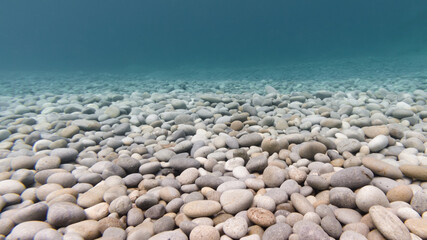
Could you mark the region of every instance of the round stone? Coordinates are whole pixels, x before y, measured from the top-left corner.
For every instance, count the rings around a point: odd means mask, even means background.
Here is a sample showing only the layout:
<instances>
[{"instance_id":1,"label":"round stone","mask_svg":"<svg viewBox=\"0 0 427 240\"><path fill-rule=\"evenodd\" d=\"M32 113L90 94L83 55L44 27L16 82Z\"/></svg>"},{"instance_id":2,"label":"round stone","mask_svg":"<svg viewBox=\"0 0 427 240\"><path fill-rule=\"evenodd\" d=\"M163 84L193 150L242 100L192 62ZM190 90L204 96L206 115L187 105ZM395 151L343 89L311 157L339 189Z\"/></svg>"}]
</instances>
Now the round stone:
<instances>
[{"instance_id":1,"label":"round stone","mask_svg":"<svg viewBox=\"0 0 427 240\"><path fill-rule=\"evenodd\" d=\"M284 170L276 166L268 166L264 169L263 174L263 180L266 186L269 187L279 187L284 181L286 176Z\"/></svg>"},{"instance_id":2,"label":"round stone","mask_svg":"<svg viewBox=\"0 0 427 240\"><path fill-rule=\"evenodd\" d=\"M338 207L343 208L355 208L356 206L356 195L351 189L344 187L334 187L336 188L332 188L329 192L329 199L330 203Z\"/></svg>"},{"instance_id":3,"label":"round stone","mask_svg":"<svg viewBox=\"0 0 427 240\"><path fill-rule=\"evenodd\" d=\"M60 185L65 188L69 188L73 186L77 183L77 181L73 174L72 174L68 172L59 172L51 175L47 178L47 183L55 183Z\"/></svg>"},{"instance_id":4,"label":"round stone","mask_svg":"<svg viewBox=\"0 0 427 240\"><path fill-rule=\"evenodd\" d=\"M248 209L251 205L253 201L253 195L251 191L243 189L232 189L234 190L229 190L222 193L220 198L220 202L222 207L224 211L231 214L235 214L241 211Z\"/></svg>"},{"instance_id":5,"label":"round stone","mask_svg":"<svg viewBox=\"0 0 427 240\"><path fill-rule=\"evenodd\" d=\"M68 202L59 202L50 206L48 212L47 216L47 220L52 226L59 227L64 227L69 225L83 220L86 218L84 210L76 204Z\"/></svg>"},{"instance_id":6,"label":"round stone","mask_svg":"<svg viewBox=\"0 0 427 240\"><path fill-rule=\"evenodd\" d=\"M279 152L281 148L280 143L276 140L272 138L266 138L262 141L261 146L262 150L268 152L270 155L276 152Z\"/></svg>"},{"instance_id":7,"label":"round stone","mask_svg":"<svg viewBox=\"0 0 427 240\"><path fill-rule=\"evenodd\" d=\"M307 159L314 160L314 156L318 153L322 153L322 154L326 153L327 147L323 144L319 142L314 141L310 142L306 142L300 145L298 152L301 158L305 158Z\"/></svg>"},{"instance_id":8,"label":"round stone","mask_svg":"<svg viewBox=\"0 0 427 240\"><path fill-rule=\"evenodd\" d=\"M359 209L365 212L368 212L370 208L371 207L375 205L380 205L385 207L389 207L389 202L386 196L383 191L382 191L378 188L374 186L365 186L363 187L357 192L356 197L356 204Z\"/></svg>"},{"instance_id":9,"label":"round stone","mask_svg":"<svg viewBox=\"0 0 427 240\"><path fill-rule=\"evenodd\" d=\"M132 208L132 203L131 199L127 196L120 196L113 200L110 205L109 208L110 213L114 213L115 212L119 214L120 215L126 215L128 211Z\"/></svg>"},{"instance_id":10,"label":"round stone","mask_svg":"<svg viewBox=\"0 0 427 240\"><path fill-rule=\"evenodd\" d=\"M397 201L410 202L413 196L413 193L410 187L406 185L399 185L395 187L394 187L388 191L386 195L389 201L392 202Z\"/></svg>"},{"instance_id":11,"label":"round stone","mask_svg":"<svg viewBox=\"0 0 427 240\"><path fill-rule=\"evenodd\" d=\"M273 225L272 225L266 229L263 235L262 234L262 239L269 240L287 240L291 234L292 233L292 229L288 224L284 223L277 223Z\"/></svg>"},{"instance_id":12,"label":"round stone","mask_svg":"<svg viewBox=\"0 0 427 240\"><path fill-rule=\"evenodd\" d=\"M218 230L214 227L206 225L201 225L194 227L190 234L189 239L194 240L203 240L207 239L212 240L219 240L220 238L220 234Z\"/></svg>"},{"instance_id":13,"label":"round stone","mask_svg":"<svg viewBox=\"0 0 427 240\"><path fill-rule=\"evenodd\" d=\"M252 222L262 227L268 227L276 223L275 217L273 213L265 209L259 208L250 208L247 212L247 216L251 222Z\"/></svg>"},{"instance_id":14,"label":"round stone","mask_svg":"<svg viewBox=\"0 0 427 240\"><path fill-rule=\"evenodd\" d=\"M59 157L55 156L48 156L40 158L36 163L35 168L36 171L39 171L47 169L54 169L59 167L61 163L61 159Z\"/></svg>"},{"instance_id":15,"label":"round stone","mask_svg":"<svg viewBox=\"0 0 427 240\"><path fill-rule=\"evenodd\" d=\"M244 236L245 236L248 230L248 225L245 219L241 217L233 217L226 220L223 225L223 230L226 235L230 237L235 239L239 239Z\"/></svg>"}]
</instances>

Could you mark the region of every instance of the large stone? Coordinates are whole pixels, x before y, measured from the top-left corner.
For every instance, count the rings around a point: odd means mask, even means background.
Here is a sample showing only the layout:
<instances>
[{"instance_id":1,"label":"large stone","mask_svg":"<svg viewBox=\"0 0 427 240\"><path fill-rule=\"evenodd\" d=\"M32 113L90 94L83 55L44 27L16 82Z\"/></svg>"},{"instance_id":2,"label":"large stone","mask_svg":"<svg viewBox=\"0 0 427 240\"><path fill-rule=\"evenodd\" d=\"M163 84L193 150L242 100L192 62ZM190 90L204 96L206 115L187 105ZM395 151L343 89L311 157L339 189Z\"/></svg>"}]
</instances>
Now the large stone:
<instances>
[{"instance_id":1,"label":"large stone","mask_svg":"<svg viewBox=\"0 0 427 240\"><path fill-rule=\"evenodd\" d=\"M369 209L369 213L376 228L380 231L382 235L391 240L410 240L411 238L410 234L408 230L402 221L393 213L382 206L373 206Z\"/></svg>"}]
</instances>

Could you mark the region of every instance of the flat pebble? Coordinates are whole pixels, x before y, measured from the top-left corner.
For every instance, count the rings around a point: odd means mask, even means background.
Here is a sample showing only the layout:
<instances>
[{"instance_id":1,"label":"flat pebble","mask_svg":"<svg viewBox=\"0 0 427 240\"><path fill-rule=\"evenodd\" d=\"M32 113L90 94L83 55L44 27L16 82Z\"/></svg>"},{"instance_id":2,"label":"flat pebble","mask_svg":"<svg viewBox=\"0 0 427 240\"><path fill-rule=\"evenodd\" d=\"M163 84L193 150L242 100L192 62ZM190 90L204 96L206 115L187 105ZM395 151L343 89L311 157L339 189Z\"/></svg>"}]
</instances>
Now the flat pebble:
<instances>
[{"instance_id":1,"label":"flat pebble","mask_svg":"<svg viewBox=\"0 0 427 240\"><path fill-rule=\"evenodd\" d=\"M210 200L196 200L198 201L193 201L188 203L184 205L183 210L184 214L191 218L202 217L208 217L213 215L217 213L221 210L221 206L218 202Z\"/></svg>"},{"instance_id":2,"label":"flat pebble","mask_svg":"<svg viewBox=\"0 0 427 240\"><path fill-rule=\"evenodd\" d=\"M369 213L375 226L381 233L383 235L388 239L398 240L407 239L411 239L411 237L408 230L404 224L396 215L382 206L374 206L369 209Z\"/></svg>"},{"instance_id":3,"label":"flat pebble","mask_svg":"<svg viewBox=\"0 0 427 240\"><path fill-rule=\"evenodd\" d=\"M226 235L234 239L238 239L246 235L246 234L248 230L248 225L245 219L240 217L233 217L226 220L223 225L223 230Z\"/></svg>"},{"instance_id":4,"label":"flat pebble","mask_svg":"<svg viewBox=\"0 0 427 240\"><path fill-rule=\"evenodd\" d=\"M265 209L259 208L250 208L247 212L247 216L251 222L252 222L262 227L268 227L276 223L275 217L273 213Z\"/></svg>"}]
</instances>

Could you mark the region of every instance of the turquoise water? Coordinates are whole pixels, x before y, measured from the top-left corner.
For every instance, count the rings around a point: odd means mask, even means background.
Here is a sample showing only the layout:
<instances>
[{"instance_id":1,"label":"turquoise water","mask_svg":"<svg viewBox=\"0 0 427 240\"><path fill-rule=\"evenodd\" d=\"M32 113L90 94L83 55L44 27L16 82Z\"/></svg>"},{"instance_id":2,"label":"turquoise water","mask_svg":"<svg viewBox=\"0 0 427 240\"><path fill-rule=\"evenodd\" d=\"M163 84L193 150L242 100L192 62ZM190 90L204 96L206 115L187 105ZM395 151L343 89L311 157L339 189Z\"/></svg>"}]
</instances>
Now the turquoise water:
<instances>
[{"instance_id":1,"label":"turquoise water","mask_svg":"<svg viewBox=\"0 0 427 240\"><path fill-rule=\"evenodd\" d=\"M348 61L356 62L358 68L362 68L361 74L383 72L382 65L395 66L401 57L408 59L418 67L417 72L426 67L419 60L427 55L427 2L421 0L409 1L382 0L344 1L333 0L323 1L274 1L264 2L251 0L245 1L153 1L149 0L120 2L116 1L40 1L1 1L0 6L0 70L8 72L43 72L136 73L147 77L156 76L195 78L200 76L233 78L240 80L252 77L254 72L262 72L263 78L276 78L277 72L302 70L296 66L306 65L323 67L337 62L336 71L330 71L331 78L344 70L352 71L352 63L345 65ZM408 70L402 69L408 65L406 59L399 68L405 73L414 70L414 65ZM316 72L304 78L312 78L318 76ZM373 71L371 58L377 61Z\"/></svg>"}]
</instances>

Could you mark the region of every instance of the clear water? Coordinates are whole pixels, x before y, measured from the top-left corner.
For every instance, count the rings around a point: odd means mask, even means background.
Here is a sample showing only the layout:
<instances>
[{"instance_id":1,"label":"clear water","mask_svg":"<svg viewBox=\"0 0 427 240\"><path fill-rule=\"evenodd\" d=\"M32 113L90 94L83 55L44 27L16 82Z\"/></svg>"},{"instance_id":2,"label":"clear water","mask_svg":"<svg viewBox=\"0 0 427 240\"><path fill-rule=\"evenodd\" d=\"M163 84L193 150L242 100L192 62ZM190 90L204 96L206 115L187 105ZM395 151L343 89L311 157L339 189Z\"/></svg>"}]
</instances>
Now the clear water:
<instances>
[{"instance_id":1,"label":"clear water","mask_svg":"<svg viewBox=\"0 0 427 240\"><path fill-rule=\"evenodd\" d=\"M405 1L391 0L379 0L275 1L235 0L204 1L194 0L182 1L134 0L122 2L109 0L97 1L27 1L0 1L0 77L3 87L1 94L24 94L48 89L61 92L65 82L71 91L76 82L89 85L97 82L94 89L105 91L105 82L112 78L111 83L136 82L149 79L154 81L181 80L190 81L255 80L264 79L282 82L311 80L316 81L341 80L356 78L384 81L388 79L412 77L417 84L415 88L425 88L427 61L427 2L422 0Z\"/></svg>"}]
</instances>

